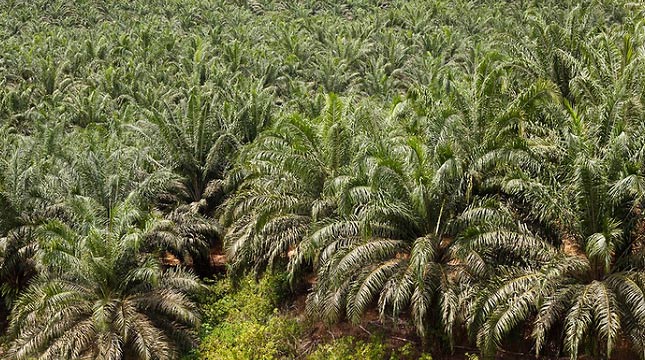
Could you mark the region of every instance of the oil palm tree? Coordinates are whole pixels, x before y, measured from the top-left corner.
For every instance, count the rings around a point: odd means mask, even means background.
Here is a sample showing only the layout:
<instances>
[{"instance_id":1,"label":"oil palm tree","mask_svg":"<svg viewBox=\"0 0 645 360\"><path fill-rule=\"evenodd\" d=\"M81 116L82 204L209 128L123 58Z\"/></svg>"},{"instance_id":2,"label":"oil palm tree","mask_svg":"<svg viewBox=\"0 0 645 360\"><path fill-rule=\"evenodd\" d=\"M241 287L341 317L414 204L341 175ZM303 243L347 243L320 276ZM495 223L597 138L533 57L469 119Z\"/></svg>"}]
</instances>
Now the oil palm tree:
<instances>
[{"instance_id":1,"label":"oil palm tree","mask_svg":"<svg viewBox=\"0 0 645 360\"><path fill-rule=\"evenodd\" d=\"M163 111L156 111L149 114L149 119L156 127L144 133L152 140L161 140L159 144L164 158L172 161L170 165L183 178L187 203L210 199L215 200L214 209L221 201L221 183L234 158L241 146L253 140L257 135L270 121L271 95L267 89L249 88L249 99L227 99L216 90L205 90L193 88L176 111L169 106Z\"/></svg>"},{"instance_id":2,"label":"oil palm tree","mask_svg":"<svg viewBox=\"0 0 645 360\"><path fill-rule=\"evenodd\" d=\"M51 220L36 228L36 236L39 246L36 256L40 273L14 303L9 332L11 340L5 357L9 359L28 359L34 356L45 359L85 359L175 359L179 347L192 345L193 337L192 329L199 321L195 306L188 297L188 293L199 286L195 276L180 269L164 270L155 256L144 251L149 238L159 236L159 220L140 211L129 199L116 205L108 212L102 211L99 203L87 197L73 197L67 205L74 210L69 222Z\"/></svg>"},{"instance_id":3,"label":"oil palm tree","mask_svg":"<svg viewBox=\"0 0 645 360\"><path fill-rule=\"evenodd\" d=\"M517 224L518 219L496 199L483 199L472 194L469 206L459 209L465 201L458 195L452 198L434 183L438 172L433 164L427 148L411 138L407 144L389 148L381 147L380 151L368 159L367 172L354 177L337 178L339 216L316 223L317 230L301 245L305 249L314 249L318 281L308 300L309 312L331 323L345 318L358 323L367 310L376 305L383 321L409 314L419 335L431 342L435 351L443 344L452 344L454 330L464 318L463 313L466 300L495 270L491 264L515 263L522 260L523 253L545 248L526 227Z\"/></svg>"},{"instance_id":4,"label":"oil palm tree","mask_svg":"<svg viewBox=\"0 0 645 360\"><path fill-rule=\"evenodd\" d=\"M176 204L177 194L183 190L182 178L155 160L152 148L137 142L136 136L137 132L129 132L92 127L80 132L74 139L74 145L82 155L70 154L69 168L73 173L73 192L97 200L105 211L110 211L114 204L129 198L139 206L154 214L163 213L167 224L180 234L171 241L160 241L157 245L177 257L197 264L196 270L204 274L208 274L208 252L211 238L219 234L217 224L200 213L201 203Z\"/></svg>"},{"instance_id":5,"label":"oil palm tree","mask_svg":"<svg viewBox=\"0 0 645 360\"><path fill-rule=\"evenodd\" d=\"M162 200L160 206L170 220L180 227L185 239L193 239L190 243L184 243L181 251L170 249L184 261L192 262L199 274L206 275L212 271L208 248L220 246L217 242L223 235L218 223L208 216L221 205L227 194L224 179L242 146L247 143L253 141L260 131L270 122L272 101L270 90L259 87L254 82L248 82L249 94L236 93L228 96L221 95L217 90L205 91L194 87L179 107L179 115L168 105L164 112L152 112L149 117L154 127L143 133L159 145L164 158L175 173L181 177L176 195ZM157 138L157 130L161 137Z\"/></svg>"},{"instance_id":6,"label":"oil palm tree","mask_svg":"<svg viewBox=\"0 0 645 360\"><path fill-rule=\"evenodd\" d=\"M299 253L299 244L309 233L312 222L330 215L334 211L335 203L326 197L325 190L331 181L350 165L354 131L348 114L338 96L330 93L321 117L310 122L296 115L280 119L274 126L263 133L241 156L241 167L231 174L231 179L239 178L244 180L235 194L225 205L222 221L229 228L224 241L234 272L250 268L262 270L268 265L270 269L290 252L292 270L296 272L300 261L304 261Z\"/></svg>"},{"instance_id":7,"label":"oil palm tree","mask_svg":"<svg viewBox=\"0 0 645 360\"><path fill-rule=\"evenodd\" d=\"M64 140L62 124L50 124L37 130L30 137L20 136L9 136L9 154L4 158L0 166L2 170L0 191L3 204L6 210L2 212L1 245L0 277L2 281L2 290L9 303L37 272L33 257L40 245L35 236L35 229L41 224L51 219L71 217L74 209L69 207L65 199L72 195L81 195L92 199L98 203L97 211L105 211L104 216L109 217L111 206L128 198L142 208L148 208L152 200L172 187L174 177L170 172L151 166L145 153L119 143L124 139L113 132L107 132L91 127ZM174 244L185 244L190 238L181 235ZM78 152L68 151L74 147Z\"/></svg>"},{"instance_id":8,"label":"oil palm tree","mask_svg":"<svg viewBox=\"0 0 645 360\"><path fill-rule=\"evenodd\" d=\"M433 175L427 148L411 139L409 144L394 146L387 144L374 144L372 154L356 169L354 174L335 179L339 216L321 220L316 226L316 230L302 247L315 249L318 281L308 300L309 311L332 323L346 317L357 323L368 309L377 302L381 318L398 317L410 311L417 330L423 335L436 324L444 325L436 333L451 333L453 321L457 313L457 292L452 279L458 264L450 262L454 259L453 248L443 238L445 227L441 222L443 215L430 189Z\"/></svg>"}]
</instances>

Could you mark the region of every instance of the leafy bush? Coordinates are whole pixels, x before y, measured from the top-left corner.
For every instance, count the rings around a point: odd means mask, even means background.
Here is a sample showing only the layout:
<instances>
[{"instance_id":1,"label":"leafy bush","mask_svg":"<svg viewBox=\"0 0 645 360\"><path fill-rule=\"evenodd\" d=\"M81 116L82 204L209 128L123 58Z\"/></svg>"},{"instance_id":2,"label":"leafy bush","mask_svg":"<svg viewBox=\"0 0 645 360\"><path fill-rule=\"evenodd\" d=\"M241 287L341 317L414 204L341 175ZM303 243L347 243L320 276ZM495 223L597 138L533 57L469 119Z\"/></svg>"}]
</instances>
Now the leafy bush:
<instances>
[{"instance_id":1,"label":"leafy bush","mask_svg":"<svg viewBox=\"0 0 645 360\"><path fill-rule=\"evenodd\" d=\"M203 310L203 322L201 330L202 341L199 349L185 360L264 360L293 359L301 354L298 345L302 341L303 327L296 319L285 314L280 314L278 308L287 293L285 276L281 275L264 276L258 281L251 277L242 278L236 286L230 279L222 279L214 283L201 293L198 300ZM305 359L314 360L379 360L383 359L396 360L416 359L431 360L429 354L418 357L411 343L393 351L382 336L372 336L368 342L349 336L339 338L329 343L320 345Z\"/></svg>"},{"instance_id":2,"label":"leafy bush","mask_svg":"<svg viewBox=\"0 0 645 360\"><path fill-rule=\"evenodd\" d=\"M296 320L276 315L271 317L266 323L256 321L228 322L219 325L205 338L200 348L199 358L210 360L237 360L241 359L256 360L269 360L287 358L294 358L296 354L295 340L300 332L300 327Z\"/></svg>"},{"instance_id":3,"label":"leafy bush","mask_svg":"<svg viewBox=\"0 0 645 360\"><path fill-rule=\"evenodd\" d=\"M201 331L202 343L197 352L191 356L195 359L224 360L246 359L253 360L268 360L295 357L298 336L300 335L300 325L297 320L278 314L278 307L285 293L284 276L267 276L257 282L251 277L242 279L237 287L228 279L223 279L211 286L200 297L204 311L204 320Z\"/></svg>"}]
</instances>

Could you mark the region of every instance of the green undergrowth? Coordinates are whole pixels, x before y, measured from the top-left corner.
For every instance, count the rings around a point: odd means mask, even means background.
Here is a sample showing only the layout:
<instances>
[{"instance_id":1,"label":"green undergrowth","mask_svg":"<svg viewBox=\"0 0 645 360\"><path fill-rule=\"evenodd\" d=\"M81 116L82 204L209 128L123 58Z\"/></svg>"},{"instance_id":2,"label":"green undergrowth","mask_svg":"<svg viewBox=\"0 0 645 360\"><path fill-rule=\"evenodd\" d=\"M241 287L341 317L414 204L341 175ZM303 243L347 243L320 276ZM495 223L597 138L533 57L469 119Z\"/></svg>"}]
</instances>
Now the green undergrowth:
<instances>
[{"instance_id":1,"label":"green undergrowth","mask_svg":"<svg viewBox=\"0 0 645 360\"><path fill-rule=\"evenodd\" d=\"M288 359L297 357L297 340L301 332L301 326L297 320L280 314L278 308L283 299L282 294L288 293L283 276L263 277L257 282L251 277L243 279L236 286L228 279L221 279L210 286L199 298L203 311L203 322L200 331L200 346L186 359L223 360L254 359L261 360Z\"/></svg>"},{"instance_id":2,"label":"green undergrowth","mask_svg":"<svg viewBox=\"0 0 645 360\"><path fill-rule=\"evenodd\" d=\"M277 360L282 359L335 360L403 360L414 359L431 360L429 355L418 356L418 350L410 344L397 349L390 348L382 335L374 335L368 339L360 339L350 336L343 336L314 347L306 347L307 325L293 314L279 310L287 301L284 296L289 293L285 277L279 275L262 277L258 282L252 277L242 279L236 287L230 279L221 279L213 282L198 298L202 308L203 321L200 331L200 345L190 354L185 356L182 360Z\"/></svg>"},{"instance_id":3,"label":"green undergrowth","mask_svg":"<svg viewBox=\"0 0 645 360\"><path fill-rule=\"evenodd\" d=\"M365 359L404 360L412 359L427 360L432 360L431 355L423 354L420 356L416 355L416 351L410 343L400 348L396 349L390 349L380 336L373 336L367 341L359 340L349 336L345 336L337 339L329 343L320 345L317 349L305 358L309 360L361 360Z\"/></svg>"}]
</instances>

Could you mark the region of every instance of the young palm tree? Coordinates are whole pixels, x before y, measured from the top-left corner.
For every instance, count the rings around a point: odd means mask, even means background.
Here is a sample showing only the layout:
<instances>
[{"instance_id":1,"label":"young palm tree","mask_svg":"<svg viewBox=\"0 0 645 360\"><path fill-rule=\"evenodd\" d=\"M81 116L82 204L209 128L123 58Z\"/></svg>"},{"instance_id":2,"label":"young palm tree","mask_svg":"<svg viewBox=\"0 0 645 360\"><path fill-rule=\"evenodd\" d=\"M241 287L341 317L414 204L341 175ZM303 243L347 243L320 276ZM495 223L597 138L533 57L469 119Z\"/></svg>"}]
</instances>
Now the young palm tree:
<instances>
[{"instance_id":1,"label":"young palm tree","mask_svg":"<svg viewBox=\"0 0 645 360\"><path fill-rule=\"evenodd\" d=\"M118 134L113 131L102 132L101 129L91 129L82 135L75 138L75 146L83 151L83 156L72 157L70 166L75 182L73 191L99 201L102 209L109 212L113 205L127 198L156 215L168 207L168 201L175 207L165 212L166 224L180 234L171 241L159 241L156 245L182 259L190 258L193 263L201 265L197 270L207 273L210 238L219 233L216 223L200 214L200 203L175 205L176 194L182 190L181 177L159 164L152 156L151 149L135 142L131 147L121 142L131 141L132 133ZM101 141L97 140L98 135L105 139Z\"/></svg>"},{"instance_id":2,"label":"young palm tree","mask_svg":"<svg viewBox=\"0 0 645 360\"><path fill-rule=\"evenodd\" d=\"M351 159L353 129L340 100L336 95L330 94L321 117L310 124L298 116L284 117L259 137L255 143L242 154L240 169L232 174L232 178L245 178L237 193L225 204L223 223L229 227L225 242L234 272L244 269L253 268L260 270L271 266L291 252L292 270L296 271L302 258L298 248L303 238L307 237L312 222L330 215L334 210L335 204L325 197L325 191L330 181L343 172Z\"/></svg>"},{"instance_id":3,"label":"young palm tree","mask_svg":"<svg viewBox=\"0 0 645 360\"><path fill-rule=\"evenodd\" d=\"M166 111L150 113L150 119L154 126L144 133L158 145L164 159L181 178L176 195L161 201L161 209L167 213L167 217L180 227L185 239L194 239L190 244L185 242L183 250L170 249L183 260L192 262L199 273L205 275L212 272L208 248L218 245L214 242L221 239L222 234L217 222L206 216L219 207L227 195L224 183L224 179L242 145L254 140L260 131L270 122L272 101L272 96L270 90L259 88L252 88L252 83L247 93L235 93L228 98L217 90L206 91L194 87L189 93L187 99L179 105L180 115L168 105Z\"/></svg>"},{"instance_id":4,"label":"young palm tree","mask_svg":"<svg viewBox=\"0 0 645 360\"><path fill-rule=\"evenodd\" d=\"M143 213L128 200L117 204L106 214L95 200L84 197L70 199L69 207L75 209L69 223L58 220L52 220L38 227L35 233L40 246L36 256L41 271L14 304L9 331L11 339L6 355L7 359L29 359L35 356L44 359L176 359L180 347L192 344L193 336L192 329L199 321L195 306L186 295L199 286L194 276L180 269L164 270L155 257L142 251L151 237L158 236L158 220Z\"/></svg>"},{"instance_id":5,"label":"young palm tree","mask_svg":"<svg viewBox=\"0 0 645 360\"><path fill-rule=\"evenodd\" d=\"M215 201L211 208L215 208L222 200L221 183L235 156L242 145L254 140L260 130L269 123L270 115L271 96L268 90L249 88L249 99L236 99L229 102L215 90L205 91L194 87L179 107L180 113L169 107L164 112L154 112L149 115L150 120L156 127L147 133L153 141L160 140L160 149L177 173L184 178L183 182L187 196L187 203L210 199ZM160 139L156 135L161 135Z\"/></svg>"},{"instance_id":6,"label":"young palm tree","mask_svg":"<svg viewBox=\"0 0 645 360\"><path fill-rule=\"evenodd\" d=\"M120 138L113 133L106 140L100 130L92 128L63 140L61 125L50 124L47 128L40 129L30 137L15 136L9 149L16 149L1 162L0 197L5 209L0 219L0 287L6 303L10 305L38 271L34 257L40 246L36 232L37 227L52 219L70 219L74 217L74 210L66 200L74 193L93 199L98 205L95 211L105 213L100 216L110 217L111 206L127 199L141 208L147 208L151 200L168 189L173 179L169 172L156 169L146 162L145 152L135 151L130 147L119 144ZM154 246L168 248L182 248L192 239L184 234L180 234L165 242L160 236ZM71 147L80 149L80 155L67 151Z\"/></svg>"},{"instance_id":7,"label":"young palm tree","mask_svg":"<svg viewBox=\"0 0 645 360\"><path fill-rule=\"evenodd\" d=\"M461 265L451 262L454 258L454 248L443 239L445 227L441 222L443 215L431 191L432 176L427 147L411 139L409 145L392 146L388 144L373 144L375 153L360 165L358 174L338 178L335 182L340 216L335 219L322 220L304 246L315 249L318 272L318 282L308 300L310 313L320 316L327 321L339 321L345 316L355 322L376 302L383 318L390 316L398 317L409 310L419 333L425 335L436 323L443 326L434 334L450 334L458 305L456 289L453 282L455 271Z\"/></svg>"},{"instance_id":8,"label":"young palm tree","mask_svg":"<svg viewBox=\"0 0 645 360\"><path fill-rule=\"evenodd\" d=\"M419 335L432 342L435 351L443 344L452 344L454 327L462 320L465 301L495 269L490 264L515 263L521 260L524 252L544 247L524 226L518 226L512 212L493 199L480 201L472 194L471 205L456 215L453 208L464 201L458 197L451 198L433 183L437 173L424 146L410 138L408 144L370 157L367 174L352 178L348 177L339 186L337 198L341 215L338 219L322 221L315 232L301 246L315 249L319 280L309 299L309 312L328 321L338 321L345 317L354 322L359 322L363 314L375 304L383 320L409 314Z\"/></svg>"}]
</instances>

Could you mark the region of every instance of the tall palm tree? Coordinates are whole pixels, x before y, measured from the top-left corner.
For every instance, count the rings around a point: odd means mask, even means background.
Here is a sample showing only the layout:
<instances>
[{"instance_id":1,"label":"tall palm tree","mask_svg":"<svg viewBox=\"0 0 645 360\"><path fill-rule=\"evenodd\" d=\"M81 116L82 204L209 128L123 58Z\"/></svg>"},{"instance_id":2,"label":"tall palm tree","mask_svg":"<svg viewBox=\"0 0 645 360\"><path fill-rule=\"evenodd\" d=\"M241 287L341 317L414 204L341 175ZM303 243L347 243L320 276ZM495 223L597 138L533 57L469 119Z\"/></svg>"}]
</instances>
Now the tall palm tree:
<instances>
[{"instance_id":1,"label":"tall palm tree","mask_svg":"<svg viewBox=\"0 0 645 360\"><path fill-rule=\"evenodd\" d=\"M159 229L158 220L138 210L129 199L116 205L108 212L100 211L99 203L87 197L76 197L69 200L69 207L75 209L69 222L51 220L37 228L36 235L40 247L36 254L41 272L14 303L9 332L11 339L6 355L7 359L28 359L35 356L44 359L176 359L180 347L193 344L192 328L200 322L194 306L187 294L199 286L194 276L180 269L164 270L154 255L144 252L146 243Z\"/></svg>"}]
</instances>

